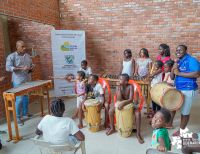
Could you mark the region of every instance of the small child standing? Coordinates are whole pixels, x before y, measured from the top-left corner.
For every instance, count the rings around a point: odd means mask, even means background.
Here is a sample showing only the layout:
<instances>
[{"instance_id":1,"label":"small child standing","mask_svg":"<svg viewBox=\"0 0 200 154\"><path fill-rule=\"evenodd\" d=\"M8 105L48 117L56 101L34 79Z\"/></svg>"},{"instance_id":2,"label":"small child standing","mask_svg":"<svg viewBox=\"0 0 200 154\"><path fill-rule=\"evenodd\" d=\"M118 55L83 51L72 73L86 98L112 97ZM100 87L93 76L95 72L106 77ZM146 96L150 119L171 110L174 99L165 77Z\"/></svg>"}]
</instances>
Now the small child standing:
<instances>
[{"instance_id":1,"label":"small child standing","mask_svg":"<svg viewBox=\"0 0 200 154\"><path fill-rule=\"evenodd\" d=\"M133 75L135 72L135 61L132 57L132 53L130 49L125 49L124 52L124 57L122 62L121 63L120 71L119 74L123 74L125 73L129 75L129 77L133 76Z\"/></svg>"},{"instance_id":2,"label":"small child standing","mask_svg":"<svg viewBox=\"0 0 200 154\"><path fill-rule=\"evenodd\" d=\"M151 79L152 77L151 86L152 87L156 84L162 82L162 75L163 77L162 69L163 65L162 61L158 60L157 60L154 65L154 71L150 76ZM151 115L151 119L155 113L159 110L161 109L161 107L153 101L152 102L153 115Z\"/></svg>"},{"instance_id":3,"label":"small child standing","mask_svg":"<svg viewBox=\"0 0 200 154\"><path fill-rule=\"evenodd\" d=\"M139 57L136 61L136 68L135 73L136 77L138 75L141 77L145 77L149 74L150 74L151 67L152 61L149 57L149 54L147 49L143 48L142 48L139 53L140 59Z\"/></svg>"},{"instance_id":4,"label":"small child standing","mask_svg":"<svg viewBox=\"0 0 200 154\"><path fill-rule=\"evenodd\" d=\"M171 117L171 115L169 111L163 108L157 112L156 113L153 118L152 120L152 124L151 124L153 129L152 140L152 144L151 142L152 147L157 149L158 151L163 152L171 150L171 142L169 136L168 131L165 127L168 122L170 121Z\"/></svg>"},{"instance_id":5,"label":"small child standing","mask_svg":"<svg viewBox=\"0 0 200 154\"><path fill-rule=\"evenodd\" d=\"M163 72L162 74L162 69L163 65L162 61L158 60L154 63L152 70L153 68L153 73L149 76L151 80L151 88L156 84L162 82ZM161 109L160 105L156 104L153 100L152 103L152 111L153 109L152 113L151 113L147 116L150 118L152 118L157 111Z\"/></svg>"},{"instance_id":6,"label":"small child standing","mask_svg":"<svg viewBox=\"0 0 200 154\"><path fill-rule=\"evenodd\" d=\"M172 68L174 64L174 61L173 60L169 60L165 62L164 67L165 76L163 81L172 86L174 86L174 80L172 80L170 75L171 73ZM177 111L170 111L171 115L171 119L167 126L166 127L166 128L171 129L173 128L173 120L175 116L176 112Z\"/></svg>"},{"instance_id":7,"label":"small child standing","mask_svg":"<svg viewBox=\"0 0 200 154\"><path fill-rule=\"evenodd\" d=\"M169 60L165 62L164 65L164 70L165 76L163 81L167 83L172 86L174 85L174 80L172 80L170 76L171 70L174 64L174 61L173 60Z\"/></svg>"},{"instance_id":8,"label":"small child standing","mask_svg":"<svg viewBox=\"0 0 200 154\"><path fill-rule=\"evenodd\" d=\"M84 99L85 91L85 86L86 88L85 81L85 73L82 71L78 71L77 73L75 87L75 92L77 95L77 108L73 116L72 115L72 119L74 119L78 117L78 113L81 107L81 104Z\"/></svg>"},{"instance_id":9,"label":"small child standing","mask_svg":"<svg viewBox=\"0 0 200 154\"><path fill-rule=\"evenodd\" d=\"M88 78L90 74L91 76L92 72L91 67L89 67L87 62L88 61L84 60L82 61L81 62L81 67L79 71L83 71L85 73L85 77Z\"/></svg>"}]
</instances>

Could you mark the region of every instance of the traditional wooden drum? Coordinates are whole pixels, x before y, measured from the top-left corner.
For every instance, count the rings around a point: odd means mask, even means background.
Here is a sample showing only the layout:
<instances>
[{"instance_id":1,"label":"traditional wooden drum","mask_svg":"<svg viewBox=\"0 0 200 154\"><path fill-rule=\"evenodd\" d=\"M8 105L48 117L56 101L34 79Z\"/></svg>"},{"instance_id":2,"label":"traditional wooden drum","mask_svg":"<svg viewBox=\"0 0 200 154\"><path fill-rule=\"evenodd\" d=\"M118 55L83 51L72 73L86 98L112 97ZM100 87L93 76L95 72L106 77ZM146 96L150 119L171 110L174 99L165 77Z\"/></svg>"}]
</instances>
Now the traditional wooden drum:
<instances>
[{"instance_id":1,"label":"traditional wooden drum","mask_svg":"<svg viewBox=\"0 0 200 154\"><path fill-rule=\"evenodd\" d=\"M85 101L84 104L86 107L86 115L85 113L87 125L90 131L95 132L99 131L100 129L101 121L101 117L100 106L101 106L98 100L94 99L89 99Z\"/></svg>"},{"instance_id":2,"label":"traditional wooden drum","mask_svg":"<svg viewBox=\"0 0 200 154\"><path fill-rule=\"evenodd\" d=\"M133 129L134 121L134 114L133 103L129 104L125 106L124 106L122 110L118 110L118 108L117 107L120 102L116 102L115 110L116 116L116 126L118 131L122 137L129 137L131 134Z\"/></svg>"},{"instance_id":3,"label":"traditional wooden drum","mask_svg":"<svg viewBox=\"0 0 200 154\"><path fill-rule=\"evenodd\" d=\"M159 83L153 86L150 91L150 94L153 101L162 107L167 109L171 111L175 111L179 109L182 105L184 100L184 97L182 93L173 87L167 84L167 83L161 82L163 83Z\"/></svg>"}]
</instances>

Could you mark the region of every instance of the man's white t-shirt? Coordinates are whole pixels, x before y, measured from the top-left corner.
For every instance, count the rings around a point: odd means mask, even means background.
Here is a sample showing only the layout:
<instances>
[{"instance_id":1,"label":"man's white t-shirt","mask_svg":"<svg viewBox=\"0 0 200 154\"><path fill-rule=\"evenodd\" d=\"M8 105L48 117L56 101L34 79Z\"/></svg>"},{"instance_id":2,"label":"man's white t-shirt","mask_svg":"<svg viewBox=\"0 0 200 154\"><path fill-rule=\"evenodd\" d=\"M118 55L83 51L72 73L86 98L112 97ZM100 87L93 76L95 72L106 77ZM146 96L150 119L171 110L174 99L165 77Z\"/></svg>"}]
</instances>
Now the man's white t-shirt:
<instances>
[{"instance_id":1,"label":"man's white t-shirt","mask_svg":"<svg viewBox=\"0 0 200 154\"><path fill-rule=\"evenodd\" d=\"M72 135L76 134L79 130L75 123L72 119L65 117L59 117L48 115L46 115L40 122L38 125L38 129L42 131L43 133L43 138L44 140L54 144L60 144L65 143L70 141L68 139L70 134Z\"/></svg>"},{"instance_id":2,"label":"man's white t-shirt","mask_svg":"<svg viewBox=\"0 0 200 154\"><path fill-rule=\"evenodd\" d=\"M83 71L84 72L86 77L90 77L88 76L92 74L92 72L91 67L87 67L87 69L85 70L81 68L80 67L79 71Z\"/></svg>"}]
</instances>

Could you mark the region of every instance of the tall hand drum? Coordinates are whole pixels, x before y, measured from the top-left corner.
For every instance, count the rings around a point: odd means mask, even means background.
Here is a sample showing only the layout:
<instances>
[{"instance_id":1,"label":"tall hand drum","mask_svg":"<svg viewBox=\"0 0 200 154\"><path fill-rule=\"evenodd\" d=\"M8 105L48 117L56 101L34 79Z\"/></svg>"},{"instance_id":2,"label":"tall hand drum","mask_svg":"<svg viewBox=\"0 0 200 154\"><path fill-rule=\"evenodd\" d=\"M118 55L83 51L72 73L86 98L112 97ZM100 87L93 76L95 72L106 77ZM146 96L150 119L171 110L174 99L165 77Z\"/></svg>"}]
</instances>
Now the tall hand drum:
<instances>
[{"instance_id":1,"label":"tall hand drum","mask_svg":"<svg viewBox=\"0 0 200 154\"><path fill-rule=\"evenodd\" d=\"M100 110L101 112L100 106L100 102L99 104L98 100L94 99L89 99L85 101L84 104L86 107L86 113L87 111L86 117L87 125L90 131L95 132L99 131L100 130L101 120L101 115Z\"/></svg>"},{"instance_id":2,"label":"tall hand drum","mask_svg":"<svg viewBox=\"0 0 200 154\"><path fill-rule=\"evenodd\" d=\"M163 82L164 83L159 83L153 86L150 91L151 99L156 103L162 107L167 109L171 111L175 111L179 109L182 105L184 100L184 95L179 91L173 87L169 85L168 84Z\"/></svg>"},{"instance_id":3,"label":"tall hand drum","mask_svg":"<svg viewBox=\"0 0 200 154\"><path fill-rule=\"evenodd\" d=\"M134 114L133 103L129 104L125 106L124 106L122 110L118 110L118 108L117 107L120 102L116 102L115 112L116 114L116 123L117 129L121 136L124 137L129 137L131 134L133 129L134 119Z\"/></svg>"}]
</instances>

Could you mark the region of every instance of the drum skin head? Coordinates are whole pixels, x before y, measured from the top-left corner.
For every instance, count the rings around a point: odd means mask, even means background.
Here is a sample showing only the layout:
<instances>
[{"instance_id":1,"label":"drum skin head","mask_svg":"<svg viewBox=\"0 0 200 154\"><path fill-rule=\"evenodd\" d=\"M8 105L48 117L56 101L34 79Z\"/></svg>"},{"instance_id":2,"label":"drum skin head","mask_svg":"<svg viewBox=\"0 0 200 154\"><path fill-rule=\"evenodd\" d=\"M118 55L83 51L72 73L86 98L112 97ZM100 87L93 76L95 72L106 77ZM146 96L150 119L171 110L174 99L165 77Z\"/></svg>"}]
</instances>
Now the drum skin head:
<instances>
[{"instance_id":1,"label":"drum skin head","mask_svg":"<svg viewBox=\"0 0 200 154\"><path fill-rule=\"evenodd\" d=\"M100 104L96 99L87 99L84 103L85 106L96 106Z\"/></svg>"},{"instance_id":2,"label":"drum skin head","mask_svg":"<svg viewBox=\"0 0 200 154\"><path fill-rule=\"evenodd\" d=\"M184 98L183 94L179 91L175 89L167 89L169 90L165 91L165 95L163 95L161 102L162 106L167 109L171 111L175 111L179 109L180 109L181 105L182 106L184 99Z\"/></svg>"},{"instance_id":3,"label":"drum skin head","mask_svg":"<svg viewBox=\"0 0 200 154\"><path fill-rule=\"evenodd\" d=\"M133 103L129 103L131 104L126 104L128 105L124 106L122 110L126 110L132 108L134 106ZM121 102L119 101L117 101L115 105L115 108L117 108L119 103Z\"/></svg>"}]
</instances>

